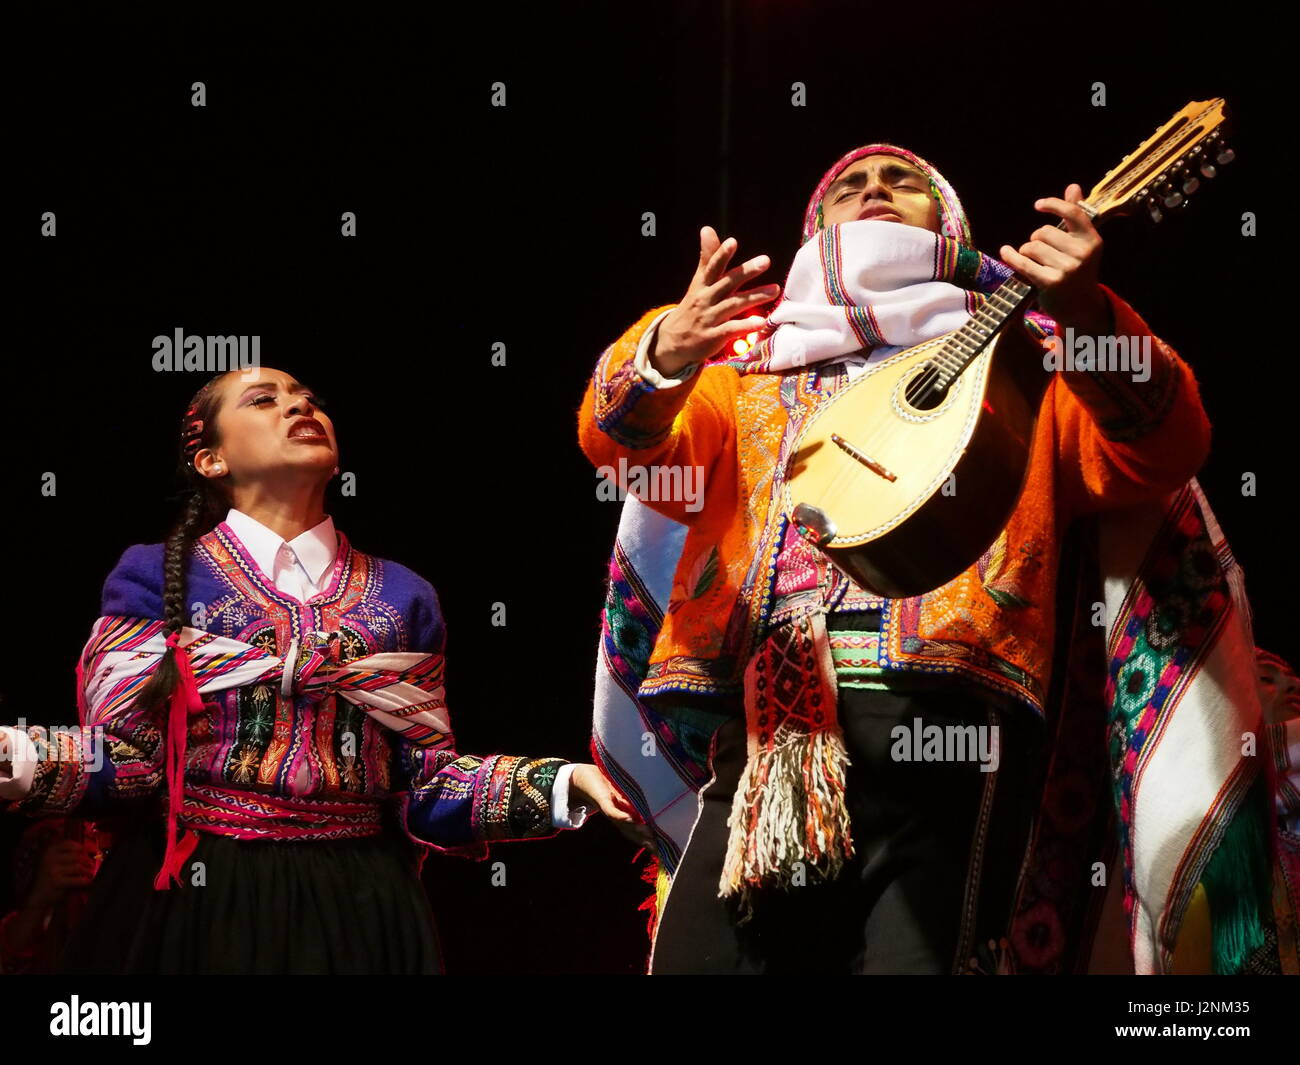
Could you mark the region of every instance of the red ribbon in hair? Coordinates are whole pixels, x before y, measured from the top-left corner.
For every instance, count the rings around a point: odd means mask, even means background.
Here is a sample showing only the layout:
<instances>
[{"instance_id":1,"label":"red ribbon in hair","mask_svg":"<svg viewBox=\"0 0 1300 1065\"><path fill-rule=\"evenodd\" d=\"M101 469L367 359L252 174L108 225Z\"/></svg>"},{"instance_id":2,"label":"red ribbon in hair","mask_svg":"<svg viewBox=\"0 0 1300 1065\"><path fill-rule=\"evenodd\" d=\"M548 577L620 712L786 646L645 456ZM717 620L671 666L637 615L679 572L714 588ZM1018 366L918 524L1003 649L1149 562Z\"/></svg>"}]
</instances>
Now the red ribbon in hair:
<instances>
[{"instance_id":1,"label":"red ribbon in hair","mask_svg":"<svg viewBox=\"0 0 1300 1065\"><path fill-rule=\"evenodd\" d=\"M166 636L166 645L172 649L180 675L179 681L169 697L164 755L168 797L166 850L163 864L154 881L155 890L169 890L172 880L181 885L180 868L198 844L198 834L192 830L187 831L183 839L177 840L177 828L183 803L185 755L189 713L202 713L203 704L187 653L180 645L178 632Z\"/></svg>"}]
</instances>

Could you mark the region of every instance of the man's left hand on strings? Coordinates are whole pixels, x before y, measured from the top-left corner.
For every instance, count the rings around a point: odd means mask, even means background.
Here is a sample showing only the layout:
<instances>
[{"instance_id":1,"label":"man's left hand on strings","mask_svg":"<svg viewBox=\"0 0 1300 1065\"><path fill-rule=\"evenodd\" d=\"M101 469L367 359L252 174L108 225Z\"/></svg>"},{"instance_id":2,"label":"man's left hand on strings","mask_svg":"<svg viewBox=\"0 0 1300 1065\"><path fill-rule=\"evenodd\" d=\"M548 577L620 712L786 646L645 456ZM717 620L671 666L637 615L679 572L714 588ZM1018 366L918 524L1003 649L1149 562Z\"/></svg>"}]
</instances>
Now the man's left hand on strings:
<instances>
[{"instance_id":1,"label":"man's left hand on strings","mask_svg":"<svg viewBox=\"0 0 1300 1065\"><path fill-rule=\"evenodd\" d=\"M1082 188L1076 183L1067 187L1064 199L1051 197L1035 201L1035 209L1061 217L1066 223L1065 231L1046 225L1034 231L1027 242L1017 250L1005 244L999 249L1002 260L1037 289L1039 308L1063 326L1083 335L1105 335L1114 328L1109 302L1098 283L1102 241L1089 216L1078 204L1084 199Z\"/></svg>"}]
</instances>

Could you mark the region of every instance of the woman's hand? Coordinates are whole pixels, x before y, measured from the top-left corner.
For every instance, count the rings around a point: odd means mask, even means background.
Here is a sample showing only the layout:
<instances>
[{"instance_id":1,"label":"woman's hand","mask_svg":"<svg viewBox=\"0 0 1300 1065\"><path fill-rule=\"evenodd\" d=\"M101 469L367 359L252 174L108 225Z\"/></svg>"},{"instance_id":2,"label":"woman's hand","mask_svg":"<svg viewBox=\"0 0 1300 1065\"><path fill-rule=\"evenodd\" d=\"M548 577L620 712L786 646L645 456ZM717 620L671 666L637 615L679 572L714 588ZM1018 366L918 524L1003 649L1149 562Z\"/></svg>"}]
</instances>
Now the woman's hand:
<instances>
[{"instance_id":1,"label":"woman's hand","mask_svg":"<svg viewBox=\"0 0 1300 1065\"><path fill-rule=\"evenodd\" d=\"M773 300L780 292L779 284L737 292L739 287L765 271L770 265L769 256L760 255L730 270L725 268L739 245L733 237L721 243L713 227L706 226L701 229L700 255L695 273L682 300L660 323L650 353L650 362L661 374L672 376L692 363L705 361L718 353L730 340L761 328L767 319L763 316L733 317L738 314Z\"/></svg>"},{"instance_id":2,"label":"woman's hand","mask_svg":"<svg viewBox=\"0 0 1300 1065\"><path fill-rule=\"evenodd\" d=\"M595 764L576 764L570 779L570 806L586 803L589 807L594 806L607 816L626 838L647 846L652 840L652 833L648 826L641 822L638 814L631 804Z\"/></svg>"}]
</instances>

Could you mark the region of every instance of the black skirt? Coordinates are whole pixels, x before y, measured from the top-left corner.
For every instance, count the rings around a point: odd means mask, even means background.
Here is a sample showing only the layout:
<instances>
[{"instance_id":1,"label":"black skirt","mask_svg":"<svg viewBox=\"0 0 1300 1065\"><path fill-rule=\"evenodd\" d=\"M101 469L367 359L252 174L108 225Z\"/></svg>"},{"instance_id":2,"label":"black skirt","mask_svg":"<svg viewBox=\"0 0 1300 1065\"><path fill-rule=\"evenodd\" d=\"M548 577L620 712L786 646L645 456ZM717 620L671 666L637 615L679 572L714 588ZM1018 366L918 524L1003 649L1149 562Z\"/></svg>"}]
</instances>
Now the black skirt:
<instances>
[{"instance_id":1,"label":"black skirt","mask_svg":"<svg viewBox=\"0 0 1300 1065\"><path fill-rule=\"evenodd\" d=\"M94 882L86 906L61 955L58 971L68 974L434 974L442 971L441 953L429 904L416 870L412 846L392 828L375 837L320 842L244 840L202 833L178 884L165 891L154 890L153 880L163 860L164 836L161 824L144 822L116 838ZM190 883L198 861L206 882L201 887Z\"/></svg>"}]
</instances>

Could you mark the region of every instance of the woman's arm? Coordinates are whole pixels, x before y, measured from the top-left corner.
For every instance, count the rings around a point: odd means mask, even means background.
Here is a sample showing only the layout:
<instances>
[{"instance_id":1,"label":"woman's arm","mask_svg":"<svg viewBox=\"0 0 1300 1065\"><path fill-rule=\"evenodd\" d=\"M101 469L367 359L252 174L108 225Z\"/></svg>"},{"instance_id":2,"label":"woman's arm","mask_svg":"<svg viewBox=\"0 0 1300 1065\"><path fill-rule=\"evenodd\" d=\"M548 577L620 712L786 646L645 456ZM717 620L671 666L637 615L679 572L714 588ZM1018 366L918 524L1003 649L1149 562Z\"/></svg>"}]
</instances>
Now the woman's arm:
<instances>
[{"instance_id":1,"label":"woman's arm","mask_svg":"<svg viewBox=\"0 0 1300 1065\"><path fill-rule=\"evenodd\" d=\"M398 796L405 829L416 842L442 850L483 854L483 844L496 840L516 840L553 836L561 830L555 823L551 800L559 770L569 764L562 758L495 755L483 757L459 754L449 750L429 752L404 743L398 752L409 787Z\"/></svg>"},{"instance_id":2,"label":"woman's arm","mask_svg":"<svg viewBox=\"0 0 1300 1065\"><path fill-rule=\"evenodd\" d=\"M163 778L163 749L156 714L139 708L134 697L148 678L144 676L130 680L115 680L102 700L93 693L106 679L97 673L96 646L102 642L99 624L82 652L83 700L88 709L75 725L60 724L3 730L13 765L7 774L0 765L0 809L40 816L115 809L150 798L160 789ZM100 610L103 616L160 617L162 600L156 587L161 580L160 545L136 545L126 551L104 584Z\"/></svg>"},{"instance_id":3,"label":"woman's arm","mask_svg":"<svg viewBox=\"0 0 1300 1065\"><path fill-rule=\"evenodd\" d=\"M628 817L601 775L593 778L589 767L557 757L534 757L498 754L483 756L456 753L449 731L423 746L394 735L398 779L406 785L395 792L405 832L417 842L437 849L482 856L489 841L552 837L564 828L581 826L586 814L569 808L590 800L611 816ZM436 593L427 581L420 580L410 628L415 642L411 650L431 653L436 657L426 683L431 693L426 709L446 717L445 674L446 633Z\"/></svg>"},{"instance_id":4,"label":"woman's arm","mask_svg":"<svg viewBox=\"0 0 1300 1065\"><path fill-rule=\"evenodd\" d=\"M10 770L0 764L0 809L35 816L59 816L75 811L91 813L119 807L128 802L138 802L157 791L162 781L162 751L158 729L141 714L129 711L99 725L5 728L3 739L14 753Z\"/></svg>"}]
</instances>

